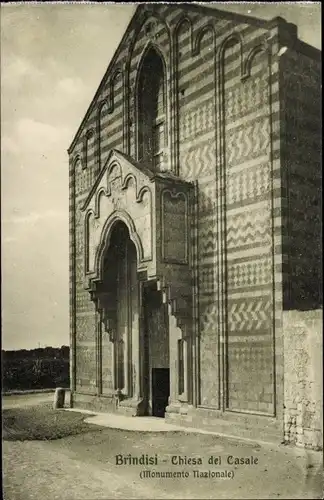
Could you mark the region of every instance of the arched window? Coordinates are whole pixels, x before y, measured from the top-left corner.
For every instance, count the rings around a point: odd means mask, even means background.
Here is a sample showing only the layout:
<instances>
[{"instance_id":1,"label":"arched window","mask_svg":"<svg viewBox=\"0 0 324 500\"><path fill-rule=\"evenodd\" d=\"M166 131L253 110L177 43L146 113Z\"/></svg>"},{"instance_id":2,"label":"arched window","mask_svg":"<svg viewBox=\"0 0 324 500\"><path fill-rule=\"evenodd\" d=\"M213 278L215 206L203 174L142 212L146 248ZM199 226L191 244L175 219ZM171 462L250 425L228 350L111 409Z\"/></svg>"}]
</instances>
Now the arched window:
<instances>
[{"instance_id":1,"label":"arched window","mask_svg":"<svg viewBox=\"0 0 324 500\"><path fill-rule=\"evenodd\" d=\"M164 64L159 54L151 47L144 58L140 72L140 76L138 82L138 161L147 161L155 170L160 170L163 163L163 155L166 145L166 105Z\"/></svg>"}]
</instances>

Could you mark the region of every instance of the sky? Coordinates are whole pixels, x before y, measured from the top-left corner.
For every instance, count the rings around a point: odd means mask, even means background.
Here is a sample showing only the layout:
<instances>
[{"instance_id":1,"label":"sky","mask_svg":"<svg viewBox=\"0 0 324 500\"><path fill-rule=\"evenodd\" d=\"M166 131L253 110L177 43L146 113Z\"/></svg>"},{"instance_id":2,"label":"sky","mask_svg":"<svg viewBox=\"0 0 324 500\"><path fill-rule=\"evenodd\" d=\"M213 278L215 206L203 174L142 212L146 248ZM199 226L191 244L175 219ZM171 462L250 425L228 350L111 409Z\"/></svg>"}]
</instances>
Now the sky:
<instances>
[{"instance_id":1,"label":"sky","mask_svg":"<svg viewBox=\"0 0 324 500\"><path fill-rule=\"evenodd\" d=\"M69 344L69 302L68 161L67 150L131 18L136 8L136 4L46 3L1 3L1 171L2 345L2 349L29 349L41 346L59 346ZM299 38L317 48L321 48L321 3L306 2L258 3L217 3L217 8L268 19L279 15L298 25Z\"/></svg>"}]
</instances>

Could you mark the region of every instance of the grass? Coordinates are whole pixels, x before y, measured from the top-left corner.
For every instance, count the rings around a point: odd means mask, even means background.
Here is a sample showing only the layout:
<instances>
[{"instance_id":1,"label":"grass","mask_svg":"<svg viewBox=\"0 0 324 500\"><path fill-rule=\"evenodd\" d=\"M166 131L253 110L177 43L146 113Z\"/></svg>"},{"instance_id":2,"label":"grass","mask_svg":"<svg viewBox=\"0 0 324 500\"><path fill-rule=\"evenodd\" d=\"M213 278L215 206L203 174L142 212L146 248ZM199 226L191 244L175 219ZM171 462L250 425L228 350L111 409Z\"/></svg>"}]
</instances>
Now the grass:
<instances>
[{"instance_id":1,"label":"grass","mask_svg":"<svg viewBox=\"0 0 324 500\"><path fill-rule=\"evenodd\" d=\"M50 440L55 440L70 436L99 430L100 427L85 423L84 419L90 416L74 412L69 412L62 410L53 410L50 404L40 405L23 408L5 409L2 412L3 426L2 434L3 440L10 441Z\"/></svg>"}]
</instances>

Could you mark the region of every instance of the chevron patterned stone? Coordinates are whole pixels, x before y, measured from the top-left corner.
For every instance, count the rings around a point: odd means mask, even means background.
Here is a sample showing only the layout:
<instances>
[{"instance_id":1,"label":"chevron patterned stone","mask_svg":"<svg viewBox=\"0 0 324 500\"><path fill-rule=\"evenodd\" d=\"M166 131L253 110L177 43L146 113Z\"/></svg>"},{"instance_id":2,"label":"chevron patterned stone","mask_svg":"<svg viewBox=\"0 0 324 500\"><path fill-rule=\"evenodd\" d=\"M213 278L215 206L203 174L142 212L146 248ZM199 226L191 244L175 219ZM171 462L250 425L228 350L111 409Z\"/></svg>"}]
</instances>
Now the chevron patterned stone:
<instances>
[{"instance_id":1,"label":"chevron patterned stone","mask_svg":"<svg viewBox=\"0 0 324 500\"><path fill-rule=\"evenodd\" d=\"M213 255L215 252L215 240L214 229L211 224L210 227L205 230L200 232L199 247L198 246L199 259L203 259L208 256Z\"/></svg>"},{"instance_id":2,"label":"chevron patterned stone","mask_svg":"<svg viewBox=\"0 0 324 500\"><path fill-rule=\"evenodd\" d=\"M227 249L237 249L245 245L256 244L271 245L271 224L267 207L266 205L264 210L252 210L233 215L227 215Z\"/></svg>"},{"instance_id":3,"label":"chevron patterned stone","mask_svg":"<svg viewBox=\"0 0 324 500\"><path fill-rule=\"evenodd\" d=\"M226 149L227 163L229 167L238 165L244 161L256 158L267 153L269 145L270 134L269 125L269 120L267 117L263 117L250 123L245 122L235 129L231 129L226 135Z\"/></svg>"},{"instance_id":4,"label":"chevron patterned stone","mask_svg":"<svg viewBox=\"0 0 324 500\"><path fill-rule=\"evenodd\" d=\"M231 332L235 333L241 331L249 331L266 330L270 327L272 315L272 301L266 297L258 298L241 299L229 304L228 319L228 329L229 335Z\"/></svg>"},{"instance_id":5,"label":"chevron patterned stone","mask_svg":"<svg viewBox=\"0 0 324 500\"><path fill-rule=\"evenodd\" d=\"M190 146L186 151L180 154L180 168L182 176L188 180L192 180L202 178L207 175L212 173L215 169L215 141L210 140L207 144L199 144Z\"/></svg>"},{"instance_id":6,"label":"chevron patterned stone","mask_svg":"<svg viewBox=\"0 0 324 500\"><path fill-rule=\"evenodd\" d=\"M208 331L214 331L217 324L218 318L218 311L217 306L215 300L212 301L210 301L210 304L204 303L202 304L200 318L200 330L201 332Z\"/></svg>"}]
</instances>

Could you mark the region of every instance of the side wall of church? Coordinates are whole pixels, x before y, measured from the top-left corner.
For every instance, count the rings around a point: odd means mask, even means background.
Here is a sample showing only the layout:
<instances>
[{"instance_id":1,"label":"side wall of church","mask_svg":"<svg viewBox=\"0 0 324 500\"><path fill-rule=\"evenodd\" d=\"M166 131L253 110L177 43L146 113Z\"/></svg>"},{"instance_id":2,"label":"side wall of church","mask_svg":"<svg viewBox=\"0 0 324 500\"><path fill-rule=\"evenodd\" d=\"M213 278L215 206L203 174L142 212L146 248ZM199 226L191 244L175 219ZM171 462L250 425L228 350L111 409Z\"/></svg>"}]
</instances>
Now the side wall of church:
<instances>
[{"instance_id":1,"label":"side wall of church","mask_svg":"<svg viewBox=\"0 0 324 500\"><path fill-rule=\"evenodd\" d=\"M323 341L322 328L322 268L321 187L322 183L321 148L321 87L320 60L311 54L300 54L291 49L282 54L280 65L281 81L280 96L282 133L281 138L282 178L285 207L283 222L283 297L284 371L284 424L285 440L298 445L318 449L323 448L323 389L320 375L323 369L322 356Z\"/></svg>"},{"instance_id":2,"label":"side wall of church","mask_svg":"<svg viewBox=\"0 0 324 500\"><path fill-rule=\"evenodd\" d=\"M290 49L281 58L281 70L282 150L282 172L285 191L287 216L285 222L285 238L284 253L285 257L284 302L284 310L313 309L322 306L322 279L321 196L322 175L321 160L321 65L320 61L305 54L298 53Z\"/></svg>"}]
</instances>

